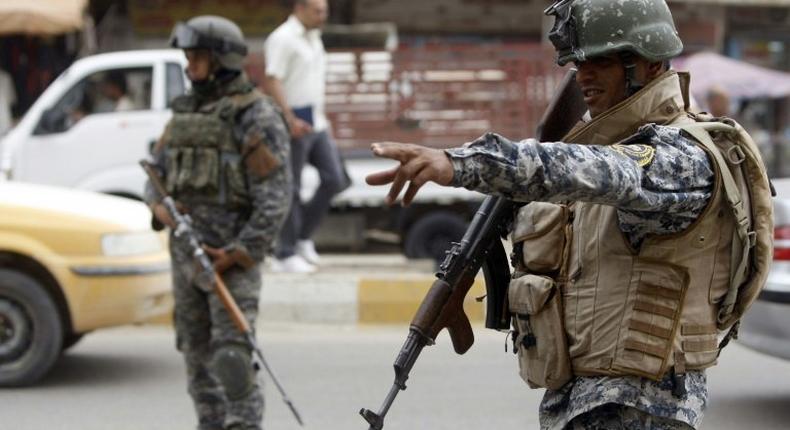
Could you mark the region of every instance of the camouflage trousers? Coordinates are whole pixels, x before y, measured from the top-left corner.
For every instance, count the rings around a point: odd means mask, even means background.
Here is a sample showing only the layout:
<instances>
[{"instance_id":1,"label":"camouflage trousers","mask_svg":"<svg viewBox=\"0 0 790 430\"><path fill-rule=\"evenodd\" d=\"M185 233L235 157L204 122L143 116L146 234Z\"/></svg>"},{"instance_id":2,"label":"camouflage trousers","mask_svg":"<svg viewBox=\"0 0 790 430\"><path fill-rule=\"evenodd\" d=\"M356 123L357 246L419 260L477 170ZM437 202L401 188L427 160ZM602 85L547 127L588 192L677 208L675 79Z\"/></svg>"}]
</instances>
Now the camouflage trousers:
<instances>
[{"instance_id":1,"label":"camouflage trousers","mask_svg":"<svg viewBox=\"0 0 790 430\"><path fill-rule=\"evenodd\" d=\"M171 241L172 273L175 304L174 319L178 349L185 358L188 381L188 391L193 400L197 415L199 430L221 430L228 429L261 430L264 405L264 399L257 378L251 391L243 398L231 401L225 396L224 389L212 371L212 355L217 348L227 344L247 345L216 293L207 291L206 278L197 273L193 257ZM258 305L261 286L261 273L257 267L247 270L235 266L222 274L222 278L249 323L253 328L258 312Z\"/></svg>"},{"instance_id":2,"label":"camouflage trousers","mask_svg":"<svg viewBox=\"0 0 790 430\"><path fill-rule=\"evenodd\" d=\"M624 405L610 403L595 408L574 418L565 426L565 430L694 430L689 424L667 418L657 417L635 408Z\"/></svg>"}]
</instances>

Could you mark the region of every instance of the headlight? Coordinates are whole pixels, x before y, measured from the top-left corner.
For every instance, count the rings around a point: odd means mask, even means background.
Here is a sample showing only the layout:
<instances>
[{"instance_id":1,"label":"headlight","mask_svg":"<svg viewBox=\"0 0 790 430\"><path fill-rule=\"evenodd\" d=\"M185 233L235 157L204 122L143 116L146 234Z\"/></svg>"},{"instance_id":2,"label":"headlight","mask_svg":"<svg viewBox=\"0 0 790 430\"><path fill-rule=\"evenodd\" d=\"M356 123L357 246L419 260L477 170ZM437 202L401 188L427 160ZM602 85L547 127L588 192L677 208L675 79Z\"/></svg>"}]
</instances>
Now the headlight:
<instances>
[{"instance_id":1,"label":"headlight","mask_svg":"<svg viewBox=\"0 0 790 430\"><path fill-rule=\"evenodd\" d=\"M136 232L134 233L124 233L106 234L102 236L102 250L104 255L109 256L129 256L155 253L162 250L162 244L158 235L154 232Z\"/></svg>"}]
</instances>

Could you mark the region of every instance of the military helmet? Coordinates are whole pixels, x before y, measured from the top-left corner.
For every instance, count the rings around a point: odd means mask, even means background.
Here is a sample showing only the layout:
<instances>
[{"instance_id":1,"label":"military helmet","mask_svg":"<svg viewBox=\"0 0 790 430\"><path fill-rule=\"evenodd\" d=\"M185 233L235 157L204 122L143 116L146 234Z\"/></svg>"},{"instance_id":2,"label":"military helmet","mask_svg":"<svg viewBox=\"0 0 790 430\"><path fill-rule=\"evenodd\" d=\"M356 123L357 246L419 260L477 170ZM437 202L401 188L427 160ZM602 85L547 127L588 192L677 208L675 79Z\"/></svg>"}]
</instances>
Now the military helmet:
<instances>
[{"instance_id":1,"label":"military helmet","mask_svg":"<svg viewBox=\"0 0 790 430\"><path fill-rule=\"evenodd\" d=\"M241 70L243 61L248 52L243 33L237 25L224 17L209 15L205 15L192 18L185 23L181 22L177 23L170 38L170 45L175 48L186 49L208 49L214 54L222 67L232 70Z\"/></svg>"},{"instance_id":2,"label":"military helmet","mask_svg":"<svg viewBox=\"0 0 790 430\"><path fill-rule=\"evenodd\" d=\"M678 36L669 8L664 0L557 0L543 12L547 15L555 17L555 22L548 36L558 53L557 63L561 66L573 61L584 61L593 57L625 52L631 52L652 62L664 61L680 54L683 48L682 42Z\"/></svg>"}]
</instances>

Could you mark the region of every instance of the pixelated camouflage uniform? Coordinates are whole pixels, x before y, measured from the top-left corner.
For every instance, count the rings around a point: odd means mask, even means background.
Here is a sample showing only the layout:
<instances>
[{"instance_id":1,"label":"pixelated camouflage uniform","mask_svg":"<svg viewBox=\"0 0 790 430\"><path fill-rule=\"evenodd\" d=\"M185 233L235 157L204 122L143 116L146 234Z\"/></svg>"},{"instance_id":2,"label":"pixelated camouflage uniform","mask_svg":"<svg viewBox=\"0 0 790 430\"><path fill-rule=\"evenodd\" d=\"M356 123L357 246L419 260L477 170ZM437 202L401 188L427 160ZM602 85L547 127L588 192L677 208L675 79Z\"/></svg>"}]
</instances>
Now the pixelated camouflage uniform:
<instances>
[{"instance_id":1,"label":"pixelated camouflage uniform","mask_svg":"<svg viewBox=\"0 0 790 430\"><path fill-rule=\"evenodd\" d=\"M636 429L667 430L688 429L687 425L674 420L649 414L639 409L614 403L608 403L595 409L590 412L582 414L573 419L566 427L569 430L631 430Z\"/></svg>"},{"instance_id":2,"label":"pixelated camouflage uniform","mask_svg":"<svg viewBox=\"0 0 790 430\"><path fill-rule=\"evenodd\" d=\"M538 201L559 202L587 202L617 207L618 226L634 249L638 249L647 235L665 235L683 231L700 217L713 194L715 179L713 166L704 149L696 142L687 138L675 127L650 123L648 118L636 133L615 145L593 145L558 142L538 142L532 139L515 143L491 132L461 148L446 150L454 169L453 185L522 202ZM701 422L707 399L706 377L703 370L689 370L683 379L687 394L675 397L671 378L657 381L635 376L577 376L558 390L546 390L540 409L541 428L548 429L575 428L600 428L597 423L611 416L613 409L609 405L621 405L620 411L627 411L632 428L655 428L650 425L636 426L637 421L663 420L659 428L697 428ZM652 153L649 163L633 155L646 151ZM638 146L638 151L626 150Z\"/></svg>"},{"instance_id":3,"label":"pixelated camouflage uniform","mask_svg":"<svg viewBox=\"0 0 790 430\"><path fill-rule=\"evenodd\" d=\"M273 246L273 242L288 210L290 183L288 132L281 114L272 101L255 92L243 74L210 95L192 93L174 100L174 114L155 152L155 162L177 201L185 206L202 243L212 247L238 251L250 258L256 263L246 269L237 264L225 271L221 276L252 328L257 317L261 280L260 263ZM216 294L210 290L210 279L198 272L188 246L171 235L170 245L175 303L175 325L178 349L183 353L187 366L188 390L194 402L201 430L232 428L259 429L263 413L263 396L257 381L245 397L235 400L227 398L211 367L212 353L220 345L237 344L250 351ZM178 122L179 118L197 113L209 113L233 96L250 96L254 100L224 120L229 121L233 143L239 156L222 158L222 162L236 163L233 168L242 173L243 193L231 192L228 184L219 200L206 197L205 189L173 189L174 179L184 172L174 171L173 153L168 146L169 135L175 132L172 128L179 125L195 127L197 139L213 139L211 130L202 130L204 122L197 115L193 121ZM151 185L147 183L145 199L150 205L159 199ZM223 145L223 142L203 142L206 146ZM258 162L251 162L251 157L259 157ZM191 162L199 163L197 155Z\"/></svg>"}]
</instances>

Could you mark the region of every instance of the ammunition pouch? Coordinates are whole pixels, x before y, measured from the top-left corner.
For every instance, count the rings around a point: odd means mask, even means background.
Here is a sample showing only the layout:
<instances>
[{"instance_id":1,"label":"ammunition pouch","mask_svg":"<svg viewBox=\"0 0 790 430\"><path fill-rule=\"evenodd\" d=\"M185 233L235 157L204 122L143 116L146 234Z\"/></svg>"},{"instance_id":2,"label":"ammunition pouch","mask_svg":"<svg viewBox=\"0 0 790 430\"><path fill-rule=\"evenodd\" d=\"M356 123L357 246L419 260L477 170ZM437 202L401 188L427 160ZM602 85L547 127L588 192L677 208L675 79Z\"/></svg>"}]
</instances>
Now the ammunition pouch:
<instances>
[{"instance_id":1,"label":"ammunition pouch","mask_svg":"<svg viewBox=\"0 0 790 430\"><path fill-rule=\"evenodd\" d=\"M561 294L555 281L547 277L528 274L512 279L508 291L509 309L513 315L513 332L514 350L519 356L520 377L532 388L558 389L571 379L572 373L568 350L567 340L564 328Z\"/></svg>"},{"instance_id":2,"label":"ammunition pouch","mask_svg":"<svg viewBox=\"0 0 790 430\"><path fill-rule=\"evenodd\" d=\"M567 206L550 203L540 202L531 202L523 207L518 211L515 228L511 236L518 257L514 264L517 270L531 273L546 274L554 273L559 270L564 260L564 250L566 242L566 228L570 214Z\"/></svg>"}]
</instances>

